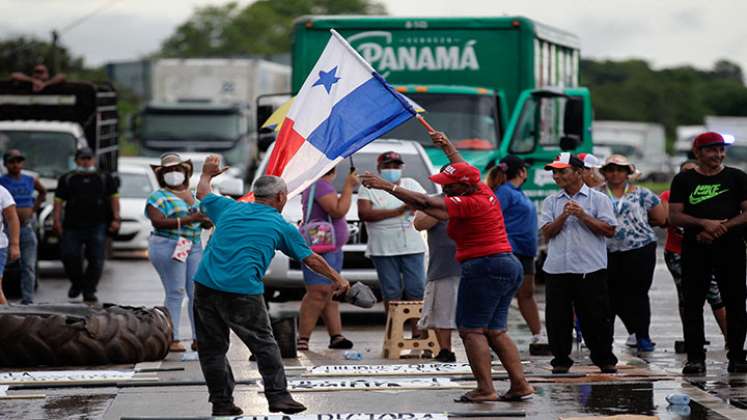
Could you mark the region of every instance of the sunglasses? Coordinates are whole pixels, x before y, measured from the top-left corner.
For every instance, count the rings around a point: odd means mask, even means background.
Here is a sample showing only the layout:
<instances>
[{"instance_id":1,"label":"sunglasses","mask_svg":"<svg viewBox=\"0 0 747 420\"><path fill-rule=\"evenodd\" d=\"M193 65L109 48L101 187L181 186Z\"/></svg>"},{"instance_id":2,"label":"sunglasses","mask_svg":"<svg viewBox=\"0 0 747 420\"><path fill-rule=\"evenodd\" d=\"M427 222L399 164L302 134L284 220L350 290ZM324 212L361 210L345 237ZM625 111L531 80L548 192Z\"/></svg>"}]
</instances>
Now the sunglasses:
<instances>
[{"instance_id":1,"label":"sunglasses","mask_svg":"<svg viewBox=\"0 0 747 420\"><path fill-rule=\"evenodd\" d=\"M25 161L25 159L24 158L16 157L15 158L11 158L7 160L6 159L6 163L19 163Z\"/></svg>"}]
</instances>

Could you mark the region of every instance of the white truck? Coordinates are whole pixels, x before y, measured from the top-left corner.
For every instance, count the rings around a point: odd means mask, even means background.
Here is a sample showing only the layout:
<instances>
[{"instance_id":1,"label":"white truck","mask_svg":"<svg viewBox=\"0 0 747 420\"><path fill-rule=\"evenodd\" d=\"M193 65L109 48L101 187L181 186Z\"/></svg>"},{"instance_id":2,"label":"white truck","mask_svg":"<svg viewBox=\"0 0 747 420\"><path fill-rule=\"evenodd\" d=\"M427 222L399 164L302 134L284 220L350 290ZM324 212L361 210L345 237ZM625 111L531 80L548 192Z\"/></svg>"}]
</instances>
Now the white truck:
<instances>
[{"instance_id":1,"label":"white truck","mask_svg":"<svg viewBox=\"0 0 747 420\"><path fill-rule=\"evenodd\" d=\"M151 96L147 105L136 115L131 124L134 137L140 144L142 154L155 157L166 151L199 152L217 152L225 157L233 176L247 179L253 174L258 158L256 127L253 107L258 96L270 92L289 91L290 70L288 66L258 59L156 59L150 63Z\"/></svg>"},{"instance_id":2,"label":"white truck","mask_svg":"<svg viewBox=\"0 0 747 420\"><path fill-rule=\"evenodd\" d=\"M726 159L725 164L731 166L747 171L747 117L725 116L705 116L705 131L713 131L721 133L728 140L734 142L726 150Z\"/></svg>"},{"instance_id":3,"label":"white truck","mask_svg":"<svg viewBox=\"0 0 747 420\"><path fill-rule=\"evenodd\" d=\"M661 124L620 121L593 121L592 132L595 153L602 159L606 158L609 154L621 154L627 156L640 172L640 180L666 180L671 176L672 171L666 151L666 141L664 129Z\"/></svg>"}]
</instances>

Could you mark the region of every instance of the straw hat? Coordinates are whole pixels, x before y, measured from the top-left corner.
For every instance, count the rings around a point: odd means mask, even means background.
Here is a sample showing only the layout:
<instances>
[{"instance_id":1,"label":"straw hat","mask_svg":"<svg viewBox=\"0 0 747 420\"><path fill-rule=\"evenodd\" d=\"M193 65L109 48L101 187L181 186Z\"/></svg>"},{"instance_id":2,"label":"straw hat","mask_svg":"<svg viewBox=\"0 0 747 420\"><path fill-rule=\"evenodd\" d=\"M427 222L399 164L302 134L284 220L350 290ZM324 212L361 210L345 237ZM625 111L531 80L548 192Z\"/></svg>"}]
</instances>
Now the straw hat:
<instances>
[{"instance_id":1,"label":"straw hat","mask_svg":"<svg viewBox=\"0 0 747 420\"><path fill-rule=\"evenodd\" d=\"M611 154L605 161L605 163L600 170L604 171L611 165L619 166L624 167L628 169L629 174L634 174L637 168L629 161L627 157L619 154Z\"/></svg>"},{"instance_id":2,"label":"straw hat","mask_svg":"<svg viewBox=\"0 0 747 420\"><path fill-rule=\"evenodd\" d=\"M158 176L163 169L172 167L176 166L180 166L184 167L187 173L187 178L191 177L193 172L193 165L190 159L183 160L179 154L172 152L168 152L161 155L160 159L161 163L160 165L150 165L155 174Z\"/></svg>"}]
</instances>

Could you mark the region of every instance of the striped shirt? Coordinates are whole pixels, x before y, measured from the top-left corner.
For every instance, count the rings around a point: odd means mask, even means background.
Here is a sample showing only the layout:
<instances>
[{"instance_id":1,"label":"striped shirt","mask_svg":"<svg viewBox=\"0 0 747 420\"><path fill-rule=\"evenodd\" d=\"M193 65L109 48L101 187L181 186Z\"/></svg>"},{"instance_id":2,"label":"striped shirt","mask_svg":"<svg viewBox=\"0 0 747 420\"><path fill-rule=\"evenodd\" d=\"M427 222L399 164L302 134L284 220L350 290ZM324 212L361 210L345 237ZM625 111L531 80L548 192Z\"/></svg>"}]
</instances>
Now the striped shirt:
<instances>
[{"instance_id":1,"label":"striped shirt","mask_svg":"<svg viewBox=\"0 0 747 420\"><path fill-rule=\"evenodd\" d=\"M194 202L191 206L172 192L165 189L160 189L155 191L148 197L147 204L152 206L157 209L168 219L183 218L188 216L190 212L194 212L199 210L200 201L195 197ZM197 243L200 239L201 229L200 223L182 223L180 229L172 229L158 228L154 229L154 234L160 236L175 239L183 237Z\"/></svg>"}]
</instances>

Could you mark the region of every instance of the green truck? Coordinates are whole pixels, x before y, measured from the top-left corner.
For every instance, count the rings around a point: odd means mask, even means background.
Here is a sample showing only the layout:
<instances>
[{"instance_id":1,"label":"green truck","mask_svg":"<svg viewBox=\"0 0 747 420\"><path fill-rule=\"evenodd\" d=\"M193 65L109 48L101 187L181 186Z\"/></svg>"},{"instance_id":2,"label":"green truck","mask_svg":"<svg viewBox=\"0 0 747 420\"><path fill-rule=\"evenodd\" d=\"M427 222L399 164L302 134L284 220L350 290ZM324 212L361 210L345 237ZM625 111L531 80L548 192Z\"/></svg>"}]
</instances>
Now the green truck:
<instances>
[{"instance_id":1,"label":"green truck","mask_svg":"<svg viewBox=\"0 0 747 420\"><path fill-rule=\"evenodd\" d=\"M487 17L423 18L352 16L304 16L295 21L292 52L292 92L297 93L329 40L331 28L337 31L393 86L426 109L424 116L432 126L447 133L466 159L482 171L507 154L516 154L531 164L529 178L523 189L537 201L556 189L551 174L543 169L544 164L555 158L561 151L590 152L592 148L591 130L592 110L588 89L578 87L579 43L577 36L522 17ZM438 167L446 163L445 155L432 147L428 135L416 120L412 120L382 137L418 141L426 147L434 165Z\"/></svg>"}]
</instances>

